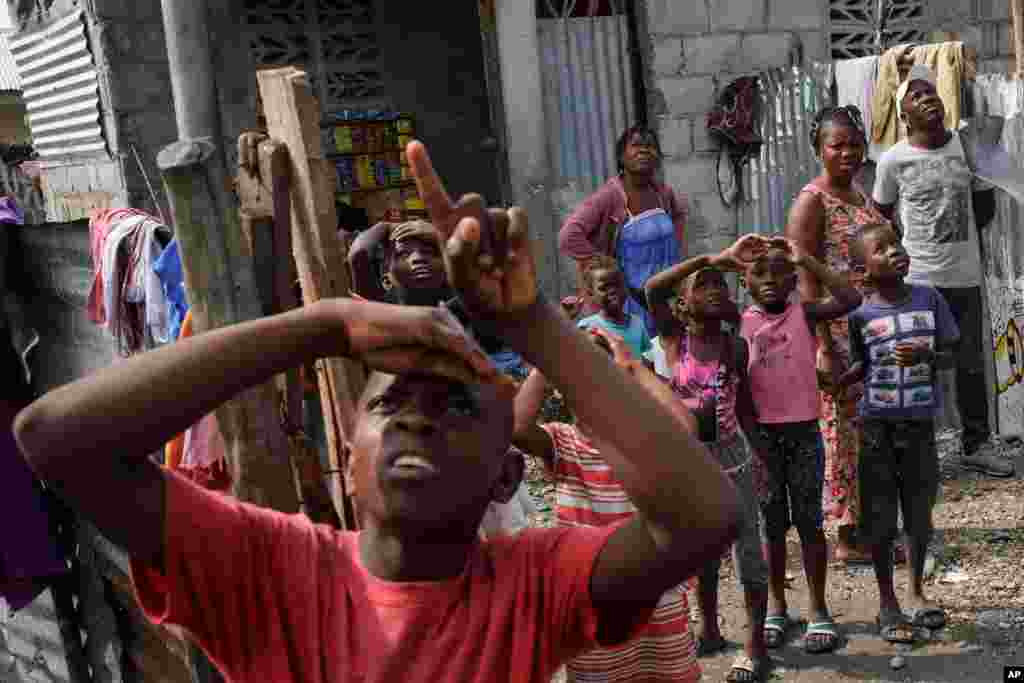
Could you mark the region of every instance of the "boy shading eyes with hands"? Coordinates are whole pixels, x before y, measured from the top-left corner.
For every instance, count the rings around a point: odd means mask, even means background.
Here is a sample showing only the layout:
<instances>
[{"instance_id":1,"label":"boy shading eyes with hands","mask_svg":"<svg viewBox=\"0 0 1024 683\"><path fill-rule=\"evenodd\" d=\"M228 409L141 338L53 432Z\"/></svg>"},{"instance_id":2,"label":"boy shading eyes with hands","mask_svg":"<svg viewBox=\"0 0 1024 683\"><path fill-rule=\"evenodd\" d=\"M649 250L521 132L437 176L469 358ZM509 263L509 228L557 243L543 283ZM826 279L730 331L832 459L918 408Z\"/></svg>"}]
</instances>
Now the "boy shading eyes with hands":
<instances>
[{"instance_id":1,"label":"boy shading eyes with hands","mask_svg":"<svg viewBox=\"0 0 1024 683\"><path fill-rule=\"evenodd\" d=\"M409 307L348 299L326 300L286 313L212 331L132 359L50 392L20 413L14 430L29 464L76 509L129 552L138 599L151 620L183 626L230 681L547 681L562 663L590 647L621 643L648 619L662 594L722 552L735 536L738 519L737 495L718 465L665 408L539 295L524 211L487 209L478 195L450 200L421 143L412 142L407 151L420 193L443 240L447 281L474 322L506 340L561 391L593 433L639 511L629 522L598 529L538 529L481 542L476 533L489 502L511 498L522 477L522 461L508 455L514 427L513 390L445 308ZM347 480L361 516L361 532L341 532L205 491L150 462L147 454L232 396L292 367L326 356L356 357L375 370L359 400L355 427L346 442Z\"/></svg>"}]
</instances>

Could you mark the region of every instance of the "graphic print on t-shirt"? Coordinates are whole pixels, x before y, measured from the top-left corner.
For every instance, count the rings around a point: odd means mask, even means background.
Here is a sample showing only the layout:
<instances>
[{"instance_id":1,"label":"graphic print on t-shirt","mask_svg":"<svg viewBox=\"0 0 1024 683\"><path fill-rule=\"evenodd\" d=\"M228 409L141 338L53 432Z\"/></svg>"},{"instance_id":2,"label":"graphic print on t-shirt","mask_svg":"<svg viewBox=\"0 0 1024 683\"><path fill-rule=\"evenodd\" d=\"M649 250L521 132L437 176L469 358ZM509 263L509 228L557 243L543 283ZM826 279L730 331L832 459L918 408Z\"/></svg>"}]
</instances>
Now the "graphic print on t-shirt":
<instances>
[{"instance_id":1,"label":"graphic print on t-shirt","mask_svg":"<svg viewBox=\"0 0 1024 683\"><path fill-rule=\"evenodd\" d=\"M928 310L915 310L880 317L864 322L859 329L870 356L870 362L866 396L867 404L874 409L891 409L925 407L933 405L932 371L930 364L926 363L908 367L900 367L893 356L894 346L905 344L934 349L936 325L935 312Z\"/></svg>"},{"instance_id":2,"label":"graphic print on t-shirt","mask_svg":"<svg viewBox=\"0 0 1024 683\"><path fill-rule=\"evenodd\" d=\"M928 242L942 244L968 242L970 221L969 208L970 191L973 176L964 159L954 156L929 156L904 161L900 173L902 189L901 200L905 202L909 221L905 221L906 239L912 242Z\"/></svg>"}]
</instances>

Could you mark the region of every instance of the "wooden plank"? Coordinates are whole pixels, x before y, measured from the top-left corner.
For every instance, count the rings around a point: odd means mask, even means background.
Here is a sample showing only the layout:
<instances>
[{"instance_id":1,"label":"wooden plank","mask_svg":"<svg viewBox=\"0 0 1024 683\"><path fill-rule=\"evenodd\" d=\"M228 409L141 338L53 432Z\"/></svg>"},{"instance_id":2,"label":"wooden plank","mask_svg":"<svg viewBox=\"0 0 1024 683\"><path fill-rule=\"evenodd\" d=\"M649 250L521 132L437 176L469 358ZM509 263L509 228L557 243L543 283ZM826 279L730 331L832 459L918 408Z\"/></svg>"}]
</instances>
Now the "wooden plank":
<instances>
[{"instance_id":1,"label":"wooden plank","mask_svg":"<svg viewBox=\"0 0 1024 683\"><path fill-rule=\"evenodd\" d=\"M1011 0L1012 23L1015 65L1014 78L1021 78L1024 74L1024 44L1024 0Z\"/></svg>"},{"instance_id":2,"label":"wooden plank","mask_svg":"<svg viewBox=\"0 0 1024 683\"><path fill-rule=\"evenodd\" d=\"M193 317L197 333L257 318L263 314L255 279L251 248L242 237L236 205L229 196L226 173L219 165L213 145L208 141L180 141L159 152L158 161L171 205ZM218 423L225 441L233 482L233 494L241 500L285 512L296 512L299 506L287 459L288 444L281 429L276 392L272 382L244 391L217 410Z\"/></svg>"},{"instance_id":3,"label":"wooden plank","mask_svg":"<svg viewBox=\"0 0 1024 683\"><path fill-rule=\"evenodd\" d=\"M262 70L257 74L268 134L287 147L290 161L292 234L295 257L304 302L312 303L324 298L349 295L350 286L344 251L337 237L337 220L334 197L336 179L334 166L322 155L320 135L320 108L304 72L288 66L282 69ZM355 402L361 392L365 379L360 365L344 359L336 358L318 361L317 374L324 414L330 459L329 482L335 507L346 528L355 528L355 520L344 490L342 449L346 433L350 434L354 424Z\"/></svg>"}]
</instances>

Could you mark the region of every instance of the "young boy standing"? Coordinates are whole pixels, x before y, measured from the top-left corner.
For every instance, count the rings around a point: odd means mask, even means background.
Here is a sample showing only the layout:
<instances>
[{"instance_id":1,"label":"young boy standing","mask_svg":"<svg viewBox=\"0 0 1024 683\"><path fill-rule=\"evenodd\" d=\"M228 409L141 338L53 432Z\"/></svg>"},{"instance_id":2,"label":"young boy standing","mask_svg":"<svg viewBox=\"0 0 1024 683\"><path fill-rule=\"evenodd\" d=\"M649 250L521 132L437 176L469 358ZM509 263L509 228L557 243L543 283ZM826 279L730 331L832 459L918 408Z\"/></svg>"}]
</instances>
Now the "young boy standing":
<instances>
[{"instance_id":1,"label":"young boy standing","mask_svg":"<svg viewBox=\"0 0 1024 683\"><path fill-rule=\"evenodd\" d=\"M924 559L932 532L932 511L940 483L933 420L941 396L936 386L936 365L958 342L960 333L944 297L934 288L905 282L911 261L894 230L888 226L867 226L855 243L856 255L862 262L873 291L849 318L852 365L842 384L864 380L865 390L859 406L864 428L860 453L861 533L870 542L880 599L878 623L882 638L893 643L913 643L914 625L937 629L945 625L945 613L923 596ZM911 579L906 602L911 621L904 615L894 590L892 544L898 533L898 511L902 512L909 547Z\"/></svg>"},{"instance_id":2,"label":"young boy standing","mask_svg":"<svg viewBox=\"0 0 1024 683\"><path fill-rule=\"evenodd\" d=\"M593 304L598 307L599 312L579 321L578 326L584 329L596 327L606 330L624 339L636 359L644 359L651 348L651 342L643 317L631 314L626 309L627 293L625 276L615 259L608 256L595 256L587 263L583 275L584 285Z\"/></svg>"},{"instance_id":3,"label":"young boy standing","mask_svg":"<svg viewBox=\"0 0 1024 683\"><path fill-rule=\"evenodd\" d=\"M762 249L746 272L746 283L754 303L742 315L741 333L750 346L749 380L764 452L757 462L763 484L760 501L769 571L770 599L764 637L769 648L781 647L790 624L786 598L786 535L791 525L799 532L804 567L810 593L811 618L804 639L805 650L812 654L834 651L839 639L825 599L828 552L823 527L824 447L818 425L818 394L815 325L848 314L862 302L860 292L789 240L762 238ZM825 301L801 303L793 294L796 288L798 268L804 268L826 287L833 297Z\"/></svg>"},{"instance_id":4,"label":"young boy standing","mask_svg":"<svg viewBox=\"0 0 1024 683\"><path fill-rule=\"evenodd\" d=\"M522 461L507 456L515 418L508 384L449 314L439 309L350 300L325 300L282 314L212 331L138 356L50 392L18 415L14 434L33 469L106 536L129 552L139 602L152 620L183 626L231 681L393 683L518 682L547 683L560 664L592 646L623 643L647 619L663 594L724 550L734 537L740 515L735 490L710 456L657 400L611 362L539 296L525 213L517 209L484 211L478 196L451 202L419 142L406 148L420 193L444 239L447 277L475 322L485 322L552 380L602 442L602 455L612 464L641 514L629 522L600 529L528 530L516 536L480 542L479 524L491 500L509 500L521 480ZM376 369L358 404L355 427L346 442L346 479L361 515L362 531L341 533L200 489L150 461L149 453L231 397L301 363L336 354L356 358Z\"/></svg>"},{"instance_id":5,"label":"young boy standing","mask_svg":"<svg viewBox=\"0 0 1024 683\"><path fill-rule=\"evenodd\" d=\"M521 388L516 398L516 427L513 442L525 452L539 459L556 482L556 523L561 527L604 527L631 519L637 514L627 492L611 466L602 456L592 430L578 420L575 425L555 422L539 425L535 422L545 393L546 379L535 369ZM685 583L665 593L647 624L626 644L581 654L567 665L568 682L575 683L695 683L700 677L695 645L689 630L689 611ZM623 340L595 326L591 331L592 340L614 356L617 366L630 373L681 420L681 427L693 431L692 417L675 397L671 389L631 356Z\"/></svg>"},{"instance_id":6,"label":"young boy standing","mask_svg":"<svg viewBox=\"0 0 1024 683\"><path fill-rule=\"evenodd\" d=\"M748 683L765 680L772 666L764 643L764 623L767 606L768 570L762 553L758 513L753 482L753 456L740 431L740 426L755 451L761 451L747 373L749 353L746 341L722 329L724 320L735 318L736 309L722 271L740 269L741 256L751 240L741 241L722 254L692 258L648 279L646 296L656 320L665 321L673 314L667 301L677 292L688 323L684 334L670 341L675 347L672 381L673 388L696 419L699 440L703 441L739 490L744 507L743 526L732 551L736 577L743 590L748 619L747 639L743 654L733 662L726 680L732 683ZM699 638L699 654L704 655L723 649L726 644L718 624L718 584L721 557L716 557L700 571L697 594L702 617L702 632ZM668 329L666 324L658 322L658 330Z\"/></svg>"}]
</instances>

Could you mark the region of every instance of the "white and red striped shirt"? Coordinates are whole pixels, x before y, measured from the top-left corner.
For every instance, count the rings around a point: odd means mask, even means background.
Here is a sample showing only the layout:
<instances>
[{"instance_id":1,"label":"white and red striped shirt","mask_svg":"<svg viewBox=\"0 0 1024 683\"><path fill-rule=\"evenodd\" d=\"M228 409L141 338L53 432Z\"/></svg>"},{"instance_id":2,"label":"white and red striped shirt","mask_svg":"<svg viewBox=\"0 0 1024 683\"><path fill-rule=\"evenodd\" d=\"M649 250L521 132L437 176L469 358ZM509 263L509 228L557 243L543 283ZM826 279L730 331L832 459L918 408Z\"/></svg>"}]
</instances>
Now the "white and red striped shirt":
<instances>
[{"instance_id":1,"label":"white and red striped shirt","mask_svg":"<svg viewBox=\"0 0 1024 683\"><path fill-rule=\"evenodd\" d=\"M689 610L685 583L666 592L662 597L649 623L640 630L635 638L620 646L593 650L572 660L567 667L569 683L692 683L700 679L701 671L696 659L695 641L689 631ZM591 441L576 426L560 423L549 423L541 427L551 436L555 451L554 472L556 483L556 513L558 526L578 526L601 527L632 517L636 512L623 486Z\"/></svg>"}]
</instances>

